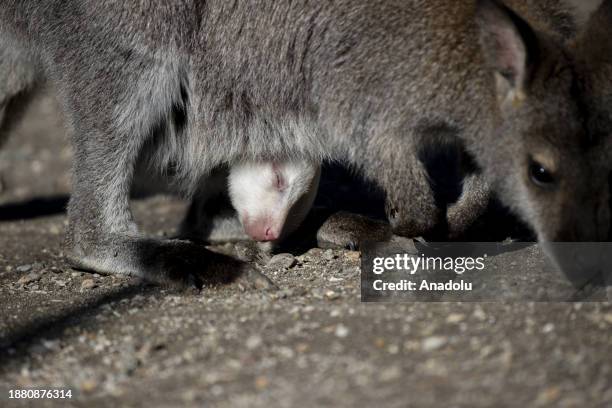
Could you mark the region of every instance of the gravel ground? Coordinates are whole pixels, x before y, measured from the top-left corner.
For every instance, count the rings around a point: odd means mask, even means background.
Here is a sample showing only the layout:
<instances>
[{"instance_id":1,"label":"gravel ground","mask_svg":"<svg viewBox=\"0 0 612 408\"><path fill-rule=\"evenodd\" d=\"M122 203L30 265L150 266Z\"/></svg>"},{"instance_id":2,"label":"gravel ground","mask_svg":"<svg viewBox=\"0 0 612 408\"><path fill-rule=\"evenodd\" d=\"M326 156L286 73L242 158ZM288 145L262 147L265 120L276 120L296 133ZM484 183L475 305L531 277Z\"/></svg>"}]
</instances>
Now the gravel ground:
<instances>
[{"instance_id":1,"label":"gravel ground","mask_svg":"<svg viewBox=\"0 0 612 408\"><path fill-rule=\"evenodd\" d=\"M79 406L286 406L444 406L462 407L503 406L599 407L612 406L612 308L609 303L432 303L366 304L360 303L359 252L314 249L276 257L264 271L281 289L269 292L244 292L233 286L206 288L199 294L174 292L125 278L72 271L63 260L61 242L67 219L63 211L69 189L69 150L66 146L62 122L49 96L35 105L5 149L0 152L0 167L4 190L0 198L0 406L55 405L52 401L8 401L7 389L67 387L73 391L72 405ZM135 202L135 213L145 229L154 235L171 236L186 206L173 198L156 197ZM532 276L542 284L536 250L526 250L503 255L524 264L523 276Z\"/></svg>"}]
</instances>

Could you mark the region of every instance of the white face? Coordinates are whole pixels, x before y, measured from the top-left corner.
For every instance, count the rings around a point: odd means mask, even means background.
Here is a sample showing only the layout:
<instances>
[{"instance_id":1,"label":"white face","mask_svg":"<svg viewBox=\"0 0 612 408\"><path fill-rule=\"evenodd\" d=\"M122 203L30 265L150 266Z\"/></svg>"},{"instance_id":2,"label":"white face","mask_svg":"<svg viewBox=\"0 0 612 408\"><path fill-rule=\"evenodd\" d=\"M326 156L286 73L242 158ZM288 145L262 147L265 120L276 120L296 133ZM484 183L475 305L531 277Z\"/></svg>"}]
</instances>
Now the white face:
<instances>
[{"instance_id":1,"label":"white face","mask_svg":"<svg viewBox=\"0 0 612 408\"><path fill-rule=\"evenodd\" d=\"M258 241L273 241L283 238L297 228L306 216L312 205L317 192L320 174L320 164L300 161L289 161L287 162L251 162L235 164L230 168L229 183L229 191L230 199L238 215L247 235Z\"/></svg>"}]
</instances>

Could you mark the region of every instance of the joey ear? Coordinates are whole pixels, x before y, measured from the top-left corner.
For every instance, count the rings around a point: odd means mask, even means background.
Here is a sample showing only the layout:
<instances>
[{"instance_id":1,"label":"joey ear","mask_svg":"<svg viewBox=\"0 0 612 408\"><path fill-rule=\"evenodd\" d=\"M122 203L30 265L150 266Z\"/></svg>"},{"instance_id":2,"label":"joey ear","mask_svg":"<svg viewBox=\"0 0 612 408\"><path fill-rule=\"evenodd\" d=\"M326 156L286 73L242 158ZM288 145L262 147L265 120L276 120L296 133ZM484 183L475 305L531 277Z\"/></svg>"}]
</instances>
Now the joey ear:
<instances>
[{"instance_id":1,"label":"joey ear","mask_svg":"<svg viewBox=\"0 0 612 408\"><path fill-rule=\"evenodd\" d=\"M521 100L524 96L524 92L531 72L538 57L539 49L537 36L529 24L506 6L496 0L477 0L476 19L479 29L480 42L486 63L495 73L498 96L501 103L510 100L515 102Z\"/></svg>"}]
</instances>

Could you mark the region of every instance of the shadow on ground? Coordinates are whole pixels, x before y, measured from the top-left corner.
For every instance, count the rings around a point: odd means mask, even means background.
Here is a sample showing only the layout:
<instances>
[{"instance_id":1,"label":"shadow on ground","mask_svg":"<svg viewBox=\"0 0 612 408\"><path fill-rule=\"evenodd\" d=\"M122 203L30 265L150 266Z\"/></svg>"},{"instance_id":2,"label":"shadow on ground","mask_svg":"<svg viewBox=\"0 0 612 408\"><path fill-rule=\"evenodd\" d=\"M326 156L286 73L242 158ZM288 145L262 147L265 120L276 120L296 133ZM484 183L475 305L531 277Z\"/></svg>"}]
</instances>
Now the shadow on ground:
<instances>
[{"instance_id":1,"label":"shadow on ground","mask_svg":"<svg viewBox=\"0 0 612 408\"><path fill-rule=\"evenodd\" d=\"M69 197L65 195L59 195L50 197L38 198L16 203L9 203L0 205L0 221L11 221L32 219L54 215L61 214L65 212L69 201Z\"/></svg>"}]
</instances>

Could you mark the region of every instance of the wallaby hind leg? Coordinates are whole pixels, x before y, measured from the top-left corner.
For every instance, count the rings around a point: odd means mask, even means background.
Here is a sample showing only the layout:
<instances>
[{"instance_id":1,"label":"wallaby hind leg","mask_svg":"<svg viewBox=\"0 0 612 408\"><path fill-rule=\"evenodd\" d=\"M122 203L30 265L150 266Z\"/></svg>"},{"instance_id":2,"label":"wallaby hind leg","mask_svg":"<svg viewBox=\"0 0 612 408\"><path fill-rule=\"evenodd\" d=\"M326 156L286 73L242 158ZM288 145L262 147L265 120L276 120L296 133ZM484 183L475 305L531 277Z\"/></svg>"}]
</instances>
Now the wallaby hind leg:
<instances>
[{"instance_id":1,"label":"wallaby hind leg","mask_svg":"<svg viewBox=\"0 0 612 408\"><path fill-rule=\"evenodd\" d=\"M137 60L131 67L123 61L120 65L126 70L109 79L101 75L87 81L73 81L69 70L59 82L74 129L74 142L75 162L73 174L73 193L68 207L69 225L67 242L71 260L76 267L101 273L120 274L141 277L150 281L186 287L232 282L251 287L274 287L267 278L247 264L212 252L200 245L180 240L164 240L145 237L139 233L132 217L129 199L135 165L145 142L162 114L170 112L175 101L167 96L180 97L180 86L171 68ZM99 60L111 62L113 56L109 55ZM91 61L82 61L96 65L93 57Z\"/></svg>"}]
</instances>

